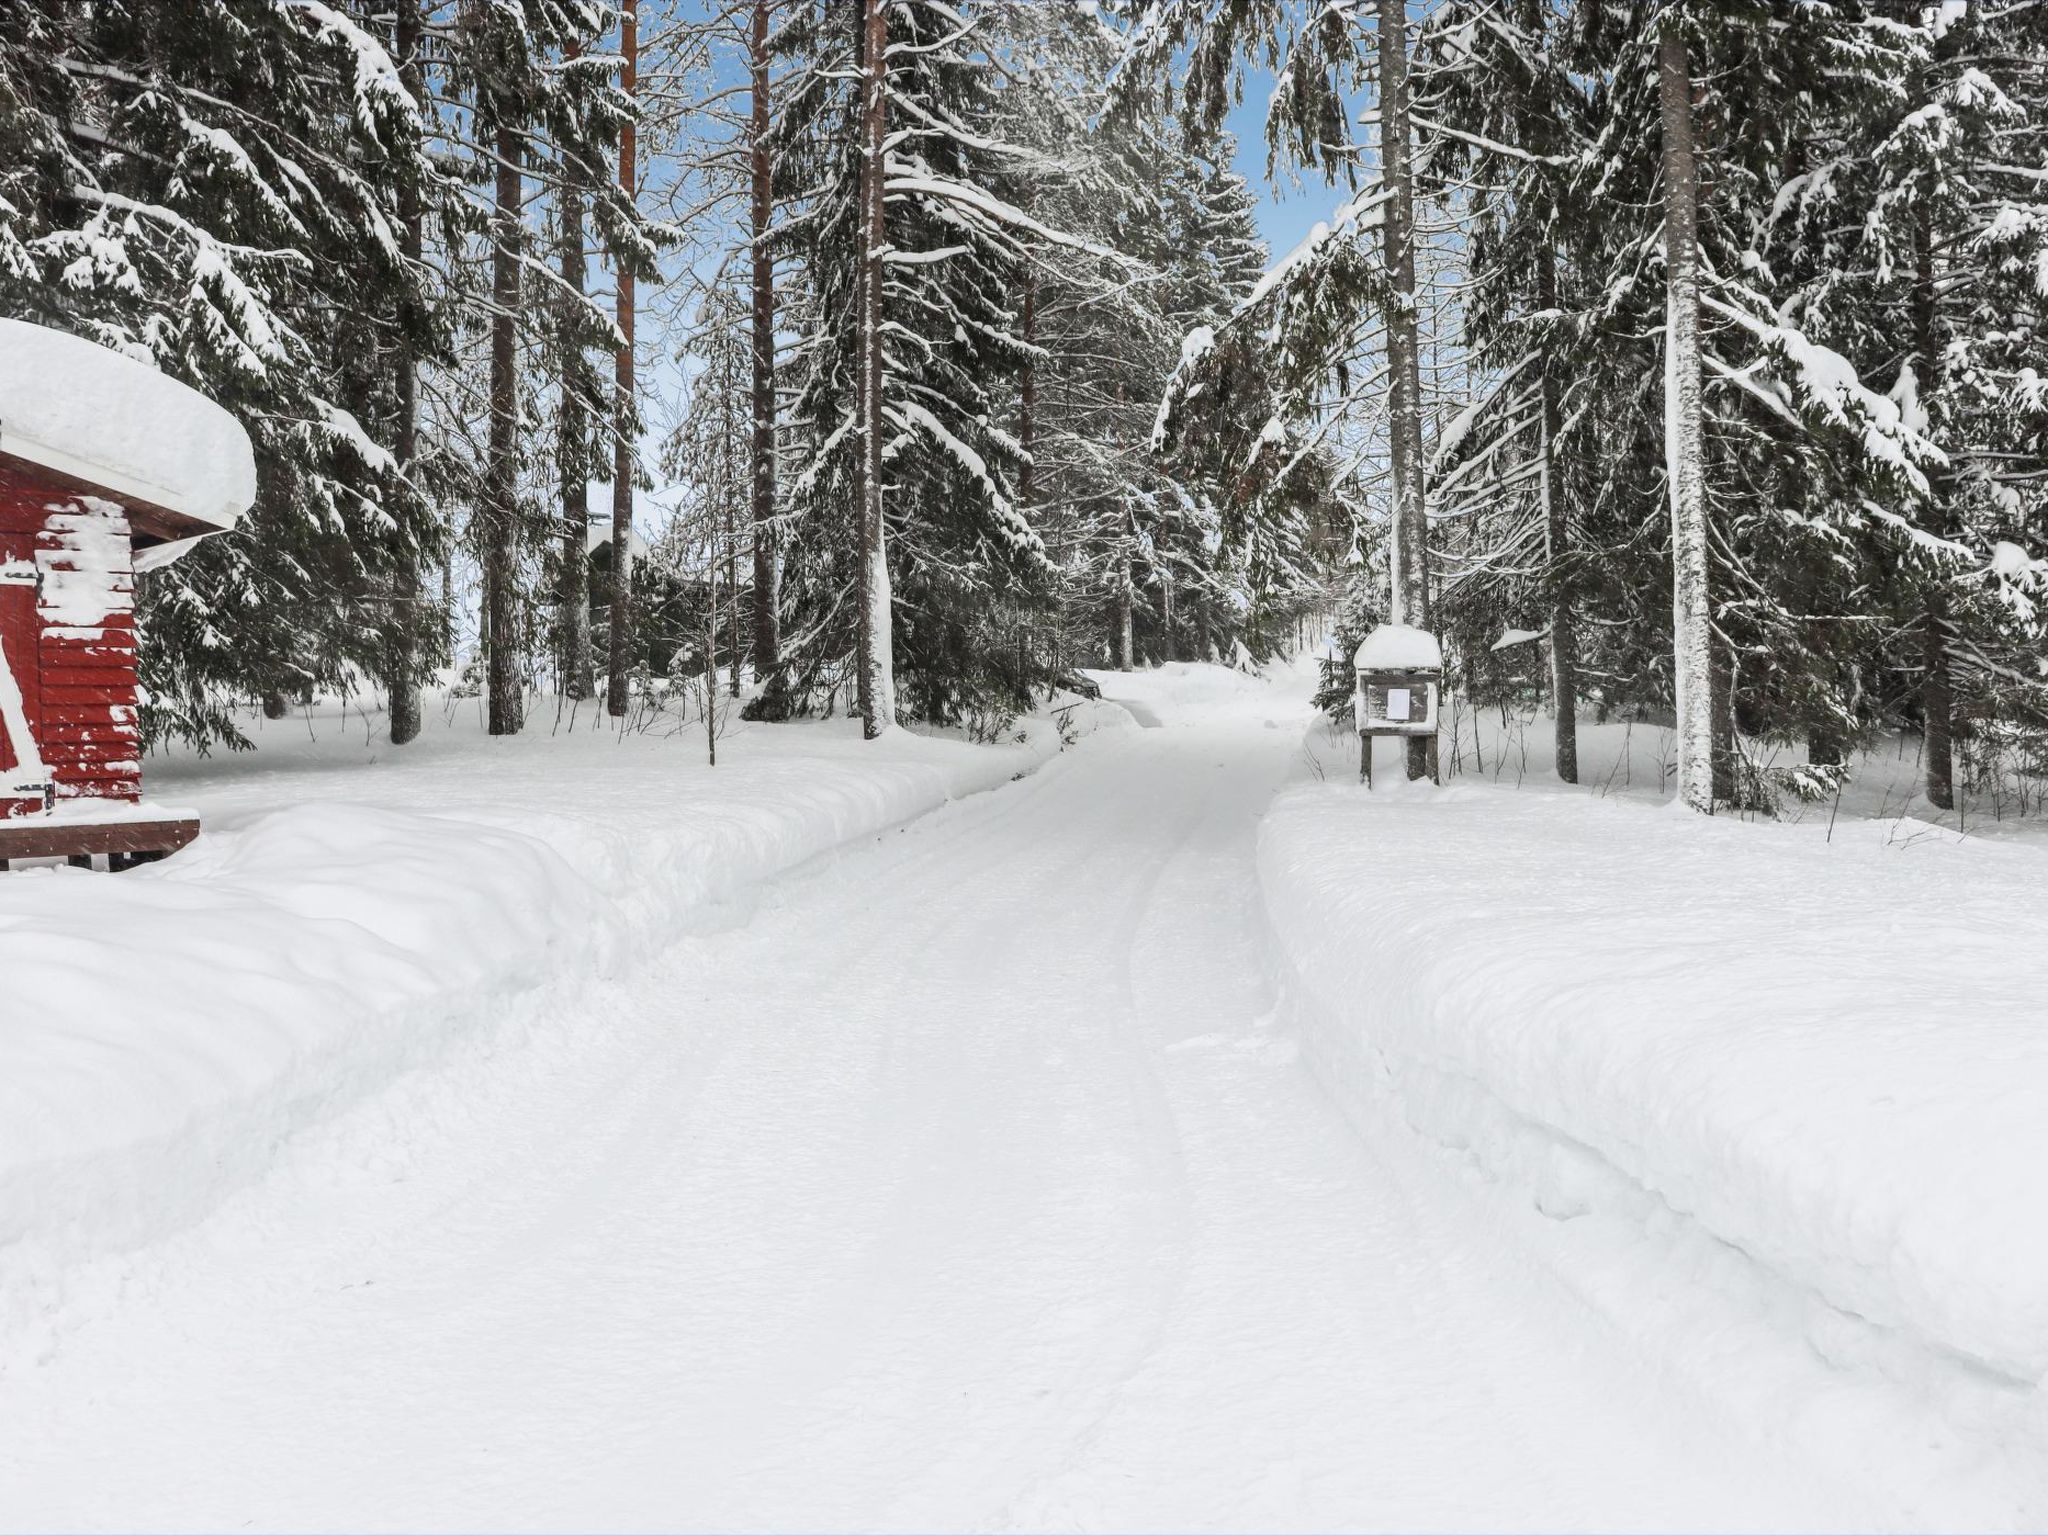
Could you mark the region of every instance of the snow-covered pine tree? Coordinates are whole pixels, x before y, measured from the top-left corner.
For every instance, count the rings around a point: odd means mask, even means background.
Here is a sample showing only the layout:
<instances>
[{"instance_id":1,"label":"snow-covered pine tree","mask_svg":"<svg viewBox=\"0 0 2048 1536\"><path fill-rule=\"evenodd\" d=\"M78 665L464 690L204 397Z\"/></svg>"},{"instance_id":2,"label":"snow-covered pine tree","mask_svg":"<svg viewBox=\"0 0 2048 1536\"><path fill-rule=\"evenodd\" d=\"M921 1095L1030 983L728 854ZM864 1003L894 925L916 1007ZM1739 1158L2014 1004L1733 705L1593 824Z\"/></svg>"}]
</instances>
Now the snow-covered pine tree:
<instances>
[{"instance_id":1,"label":"snow-covered pine tree","mask_svg":"<svg viewBox=\"0 0 2048 1536\"><path fill-rule=\"evenodd\" d=\"M428 194L426 158L415 153L388 162L388 173L396 183L400 259L413 282L394 296L397 339L391 357L393 401L389 430L395 458L394 500L410 504L400 522L416 527L440 527L427 496L428 481L420 450L420 372L425 339L433 339L436 351L446 351L446 306L422 300L431 279L424 260ZM382 673L391 743L404 746L416 738L421 728L422 662L434 633L419 622L424 608L421 574L427 550L401 547L393 564ZM391 24L392 54L403 87L422 117L432 109L426 88L425 32L420 0L395 0Z\"/></svg>"},{"instance_id":2,"label":"snow-covered pine tree","mask_svg":"<svg viewBox=\"0 0 2048 1536\"><path fill-rule=\"evenodd\" d=\"M2048 357L2048 73L2048 20L2037 8L1971 4L1874 8L1863 24L1875 39L1856 54L1870 85L1855 94L1837 93L1778 192L1772 258L1796 295L1791 304L1811 332L1849 356L1940 449L1915 516L1905 521L1873 502L1863 543L1882 557L1868 589L1880 599L1884 633L1911 637L1908 648L1884 647L1865 659L1866 691L1879 707L1922 727L1925 796L1938 809L1955 804L1957 737L2020 730L2038 744L2048 732L2048 685L2040 672L2039 553L2048 546L2048 481L2042 360Z\"/></svg>"},{"instance_id":3,"label":"snow-covered pine tree","mask_svg":"<svg viewBox=\"0 0 2048 1536\"><path fill-rule=\"evenodd\" d=\"M1277 80L1267 115L1271 159L1348 186L1348 201L1266 277L1238 318L1238 338L1210 355L1217 365L1243 354L1254 322L1302 419L1349 409L1344 397L1368 332L1379 338L1390 527L1392 619L1428 628L1431 591L1424 477L1426 407L1421 395L1413 146L1410 120L1408 10L1405 0L1381 0L1377 6L1300 7L1285 0L1143 0L1122 88L1128 96L1142 93L1148 79L1179 77L1175 97L1191 125L1214 133L1239 90L1247 61L1261 55L1273 63ZM1435 773L1435 742L1413 737L1408 758L1411 778ZM1369 155L1349 126L1355 113L1372 131ZM1356 101L1370 78L1376 106L1364 113Z\"/></svg>"},{"instance_id":4,"label":"snow-covered pine tree","mask_svg":"<svg viewBox=\"0 0 2048 1536\"><path fill-rule=\"evenodd\" d=\"M728 668L732 695L741 693L741 663L751 644L742 611L739 555L752 541L752 481L749 452L753 436L751 298L744 285L713 282L685 351L688 395L682 418L662 446L661 469L680 494L657 556L690 593L687 629L696 639L693 655L685 659L686 676L708 671L713 687L721 664Z\"/></svg>"},{"instance_id":5,"label":"snow-covered pine tree","mask_svg":"<svg viewBox=\"0 0 2048 1536\"><path fill-rule=\"evenodd\" d=\"M782 686L777 518L778 400L776 386L776 336L775 259L771 241L774 216L773 149L775 94L773 33L777 22L777 0L753 0L748 11L747 51L749 110L745 136L748 197L748 264L750 295L749 468L752 575L751 614L753 666L765 692L775 694L779 708Z\"/></svg>"},{"instance_id":6,"label":"snow-covered pine tree","mask_svg":"<svg viewBox=\"0 0 2048 1536\"><path fill-rule=\"evenodd\" d=\"M640 423L636 333L638 263L630 250L621 252L614 272L616 341L614 353L614 390L610 420L613 443L611 558L609 569L606 711L614 720L624 719L629 709L631 659L634 648L633 567L635 494L640 476L637 442ZM639 55L638 0L617 0L621 68L617 83L628 108L619 125L617 192L630 217L637 219L640 175L636 128Z\"/></svg>"},{"instance_id":7,"label":"snow-covered pine tree","mask_svg":"<svg viewBox=\"0 0 2048 1536\"><path fill-rule=\"evenodd\" d=\"M1468 276L1459 307L1471 370L1481 386L1440 432L1432 464L1431 501L1450 531L1440 621L1454 652L1468 658L1490 657L1498 638L1511 631L1542 634L1547 645L1558 776L1576 783L1579 644L1575 609L1582 561L1575 553L1575 526L1584 520L1590 483L1571 440L1587 423L1579 284L1562 248L1564 226L1598 214L1573 202L1571 169L1588 133L1586 94L1555 48L1558 11L1543 0L1449 0L1431 14L1418 43L1418 77L1430 105L1422 131L1427 181L1439 203L1458 208L1469 249Z\"/></svg>"},{"instance_id":8,"label":"snow-covered pine tree","mask_svg":"<svg viewBox=\"0 0 2048 1536\"><path fill-rule=\"evenodd\" d=\"M469 533L482 575L488 714L492 733L516 732L521 725L529 650L525 570L547 521L538 516L525 490L538 439L524 428L530 383L521 359L531 350L554 359L554 373L566 376L564 305L591 307L591 295L578 296L534 245L528 210L531 183L559 195L566 184L577 198L602 249L627 271L644 276L654 272L654 235L626 189L608 172L636 109L622 82L611 9L595 0L460 0L452 13L438 15L432 33L445 58L453 157L474 188L489 187L487 237L490 292L471 301L490 342L482 413L489 423ZM605 413L601 449L637 440L638 414L614 395ZM614 349L624 340L607 319L592 318ZM544 285L553 302L524 302L532 286ZM449 253L458 266L477 259L473 246Z\"/></svg>"},{"instance_id":9,"label":"snow-covered pine tree","mask_svg":"<svg viewBox=\"0 0 2048 1536\"><path fill-rule=\"evenodd\" d=\"M1601 707L1670 708L1677 700L1673 606L1658 613L1645 594L1675 588L1667 555L1673 496L1664 403L1685 403L1693 371L1681 361L1667 390L1667 325L1673 292L1667 254L1666 124L1693 128L1695 276L1699 297L1699 484L1708 578L1709 653L1702 668L1695 625L1684 660L1693 711L1681 758L1688 804L1759 803L1765 791L1735 750L1739 736L1841 735L1845 704L1829 668L1827 631L1846 617L1856 583L1849 569L1862 502L1878 491L1893 500L1920 484L1927 445L1843 357L1814 342L1783 307L1782 283L1762 249L1782 171L1802 141L1857 83L1843 66L1882 44L1833 11L1763 1L1742 7L1579 0L1557 32L1569 69L1590 84L1591 135L1576 158L1570 196L1597 214L1561 225L1563 267L1576 291L1577 393L1588 408L1573 436L1581 515L1582 600L1600 613L1595 652ZM1697 675L1704 669L1709 685L1703 726Z\"/></svg>"},{"instance_id":10,"label":"snow-covered pine tree","mask_svg":"<svg viewBox=\"0 0 2048 1536\"><path fill-rule=\"evenodd\" d=\"M785 17L805 11L788 0L746 0L742 5L672 9L654 30L649 45L648 127L655 163L691 252L665 286L669 308L694 328L706 302L719 302L719 291L739 281L749 293L754 361L748 386L752 429L747 455L750 502L748 621L751 660L764 686L747 707L752 718L783 718L789 706L781 664L779 445L781 409L778 387L778 255L775 235L777 134L791 52L779 36Z\"/></svg>"},{"instance_id":11,"label":"snow-covered pine tree","mask_svg":"<svg viewBox=\"0 0 2048 1536\"><path fill-rule=\"evenodd\" d=\"M1030 148L1036 163L1019 184L1018 198L1036 217L1145 264L1146 279L1134 282L1133 269L1071 260L1064 250L1026 250L1021 336L1028 351L1017 381L1015 415L1021 447L1020 485L1057 568L1042 611L1019 613L1030 630L1043 619L1053 672L1075 657L1129 667L1151 607L1140 586L1158 587L1162 612L1174 587L1153 537L1162 508L1174 505L1147 445L1149 421L1180 336L1162 310L1163 219L1178 169L1155 122L1102 123L1100 82L1121 48L1095 14L1077 9L1015 6L1002 13L1004 54L1013 78L1000 99L998 129L1007 141ZM1019 673L1032 671L1033 636L1021 635Z\"/></svg>"},{"instance_id":12,"label":"snow-covered pine tree","mask_svg":"<svg viewBox=\"0 0 2048 1536\"><path fill-rule=\"evenodd\" d=\"M603 168L581 164L573 155L565 155L555 214L561 285L553 303L556 382L556 469L560 503L556 582L556 643L561 692L571 700L588 700L596 695L591 613L589 487L611 475L613 454L594 426L610 414L610 379L601 379L592 359L596 350L608 348L613 334L589 299L589 245L584 210L589 187L604 177Z\"/></svg>"},{"instance_id":13,"label":"snow-covered pine tree","mask_svg":"<svg viewBox=\"0 0 2048 1536\"><path fill-rule=\"evenodd\" d=\"M888 38L882 243L874 246L862 189L866 41L859 7L842 6L791 19L783 43L795 57L789 108L777 130L778 197L789 211L782 237L804 277L793 424L800 442L789 475L787 595L795 694L814 701L845 690L861 627L860 515L879 466L884 525L894 644L871 680L870 730L887 729L891 691L910 715L939 722L998 719L1025 703L1004 607L1048 577L1045 545L1017 504L1018 441L998 420L999 406L1025 359L1015 304L1029 243L1064 238L1020 209L1011 192L1034 156L988 135L1004 76L992 59L989 16L930 0L885 0L879 18ZM863 456L863 376L877 378L875 461ZM864 277L880 281L879 354L866 348ZM870 631L885 629L878 601Z\"/></svg>"},{"instance_id":14,"label":"snow-covered pine tree","mask_svg":"<svg viewBox=\"0 0 2048 1536\"><path fill-rule=\"evenodd\" d=\"M176 8L123 1L89 7L25 0L0 17L0 138L11 147L0 183L0 301L7 313L70 329L148 359L234 410L249 428L259 456L259 502L243 529L144 583L145 733L238 742L228 705L237 691L292 697L318 684L347 686L355 668L380 675L439 627L406 589L407 574L437 551L443 533L421 497L405 495L390 429L403 413L395 358L433 345L424 275L406 259L402 189L428 184L417 106L383 42L344 5L196 1Z\"/></svg>"}]
</instances>

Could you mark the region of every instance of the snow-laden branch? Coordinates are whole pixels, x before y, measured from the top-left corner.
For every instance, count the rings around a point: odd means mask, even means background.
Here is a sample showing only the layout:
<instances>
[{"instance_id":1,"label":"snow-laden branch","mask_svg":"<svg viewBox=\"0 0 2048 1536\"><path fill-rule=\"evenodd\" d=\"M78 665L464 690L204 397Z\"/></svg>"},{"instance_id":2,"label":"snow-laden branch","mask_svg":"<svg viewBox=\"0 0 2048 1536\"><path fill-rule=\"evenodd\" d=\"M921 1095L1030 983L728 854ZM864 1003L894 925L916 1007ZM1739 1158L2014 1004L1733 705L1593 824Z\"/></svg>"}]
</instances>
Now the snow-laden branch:
<instances>
[{"instance_id":1,"label":"snow-laden branch","mask_svg":"<svg viewBox=\"0 0 2048 1536\"><path fill-rule=\"evenodd\" d=\"M1928 483L1920 464L1946 464L1946 454L1907 420L1897 401L1871 391L1861 383L1852 364L1842 354L1810 340L1797 328L1763 320L1712 294L1702 292L1701 304L1746 330L1790 368L1790 379L1804 399L1834 423L1860 436L1866 455L1893 470L1917 491L1926 492Z\"/></svg>"},{"instance_id":2,"label":"snow-laden branch","mask_svg":"<svg viewBox=\"0 0 2048 1536\"><path fill-rule=\"evenodd\" d=\"M893 195L925 195L977 212L985 218L1029 232L1054 245L1122 264L1129 260L1118 252L1049 227L1006 200L995 197L982 189L957 180L930 175L914 175L891 169L884 182L885 193Z\"/></svg>"},{"instance_id":3,"label":"snow-laden branch","mask_svg":"<svg viewBox=\"0 0 2048 1536\"><path fill-rule=\"evenodd\" d=\"M1264 274L1239 308L1240 314L1256 308L1276 289L1285 284L1296 271L1312 262L1328 242L1338 236L1379 227L1384 206L1391 200L1392 193L1381 188L1348 201L1337 210L1330 221L1318 221L1292 250Z\"/></svg>"}]
</instances>

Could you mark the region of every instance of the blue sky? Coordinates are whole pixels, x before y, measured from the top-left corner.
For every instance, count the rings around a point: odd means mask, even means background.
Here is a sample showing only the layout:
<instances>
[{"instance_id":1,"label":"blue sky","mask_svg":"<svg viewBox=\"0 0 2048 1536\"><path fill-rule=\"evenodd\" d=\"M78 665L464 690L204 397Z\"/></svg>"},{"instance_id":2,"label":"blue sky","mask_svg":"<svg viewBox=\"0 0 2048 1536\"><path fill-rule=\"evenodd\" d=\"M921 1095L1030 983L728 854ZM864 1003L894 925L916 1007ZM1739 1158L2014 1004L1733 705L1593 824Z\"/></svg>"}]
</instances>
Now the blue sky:
<instances>
[{"instance_id":1,"label":"blue sky","mask_svg":"<svg viewBox=\"0 0 2048 1536\"><path fill-rule=\"evenodd\" d=\"M1235 168L1262 198L1260 216L1262 232L1276 261L1294 248L1317 220L1322 219L1344 199L1338 190L1310 181L1297 188L1287 185L1285 171L1270 181L1265 170L1264 117L1273 81L1267 71L1248 69L1244 99L1226 121L1238 144Z\"/></svg>"}]
</instances>

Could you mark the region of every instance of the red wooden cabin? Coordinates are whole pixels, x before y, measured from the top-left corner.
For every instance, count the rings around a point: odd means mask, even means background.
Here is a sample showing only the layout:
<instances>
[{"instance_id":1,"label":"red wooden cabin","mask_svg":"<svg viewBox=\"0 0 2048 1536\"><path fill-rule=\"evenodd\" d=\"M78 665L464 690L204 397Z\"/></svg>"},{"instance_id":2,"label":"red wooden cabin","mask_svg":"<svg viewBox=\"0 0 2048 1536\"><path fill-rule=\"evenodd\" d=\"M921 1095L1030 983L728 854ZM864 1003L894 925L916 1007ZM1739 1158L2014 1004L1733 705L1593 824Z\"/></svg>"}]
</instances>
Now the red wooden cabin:
<instances>
[{"instance_id":1,"label":"red wooden cabin","mask_svg":"<svg viewBox=\"0 0 2048 1536\"><path fill-rule=\"evenodd\" d=\"M254 498L253 458L247 436L233 418L200 395L144 364L75 336L16 321L0 320L0 860L106 855L113 867L177 850L197 834L196 818L152 808L142 799L134 596L136 571L173 560L201 538L230 528Z\"/></svg>"}]
</instances>

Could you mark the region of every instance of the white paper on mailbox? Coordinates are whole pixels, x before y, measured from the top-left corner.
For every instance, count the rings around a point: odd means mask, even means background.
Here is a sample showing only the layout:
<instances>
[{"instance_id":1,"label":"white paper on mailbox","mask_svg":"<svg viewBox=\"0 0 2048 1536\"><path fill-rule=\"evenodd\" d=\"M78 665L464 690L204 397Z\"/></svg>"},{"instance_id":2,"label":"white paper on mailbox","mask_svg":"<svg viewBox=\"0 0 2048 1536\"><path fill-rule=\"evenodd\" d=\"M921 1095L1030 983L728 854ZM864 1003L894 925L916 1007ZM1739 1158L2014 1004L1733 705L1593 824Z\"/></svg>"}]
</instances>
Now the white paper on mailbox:
<instances>
[{"instance_id":1,"label":"white paper on mailbox","mask_svg":"<svg viewBox=\"0 0 2048 1536\"><path fill-rule=\"evenodd\" d=\"M1407 722L1411 717L1411 690L1406 688L1388 688L1386 696L1387 700L1386 711L1388 720L1394 722Z\"/></svg>"}]
</instances>

